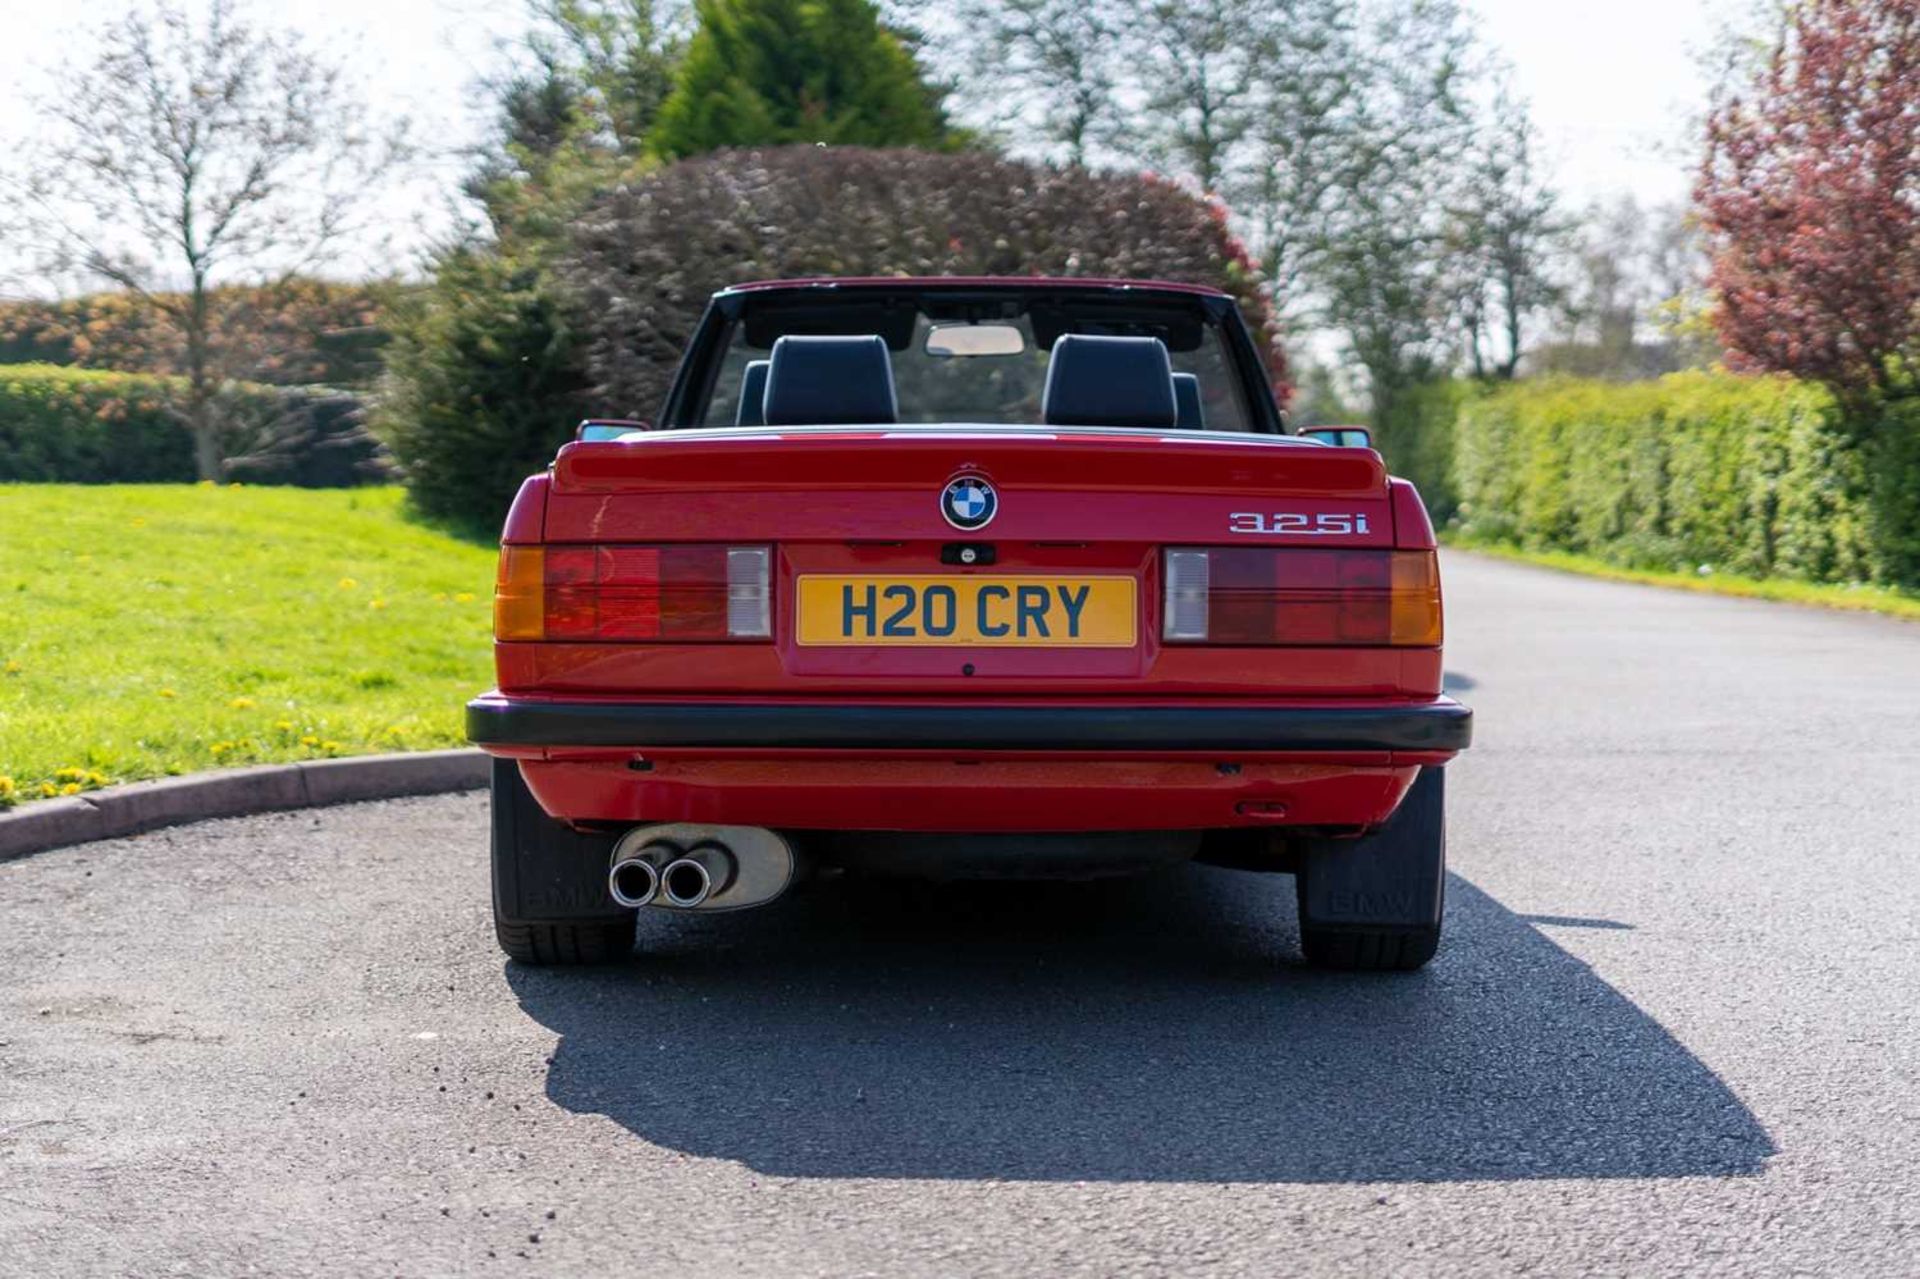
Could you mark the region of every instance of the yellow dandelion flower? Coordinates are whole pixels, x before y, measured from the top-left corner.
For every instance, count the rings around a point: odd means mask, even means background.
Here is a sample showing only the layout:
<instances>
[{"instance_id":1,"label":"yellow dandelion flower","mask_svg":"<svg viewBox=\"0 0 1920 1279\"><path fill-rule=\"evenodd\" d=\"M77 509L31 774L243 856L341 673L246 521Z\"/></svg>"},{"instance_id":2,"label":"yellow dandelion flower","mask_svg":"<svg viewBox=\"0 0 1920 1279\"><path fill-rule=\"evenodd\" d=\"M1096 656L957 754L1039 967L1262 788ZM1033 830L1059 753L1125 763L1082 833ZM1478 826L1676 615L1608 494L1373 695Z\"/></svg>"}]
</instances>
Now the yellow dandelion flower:
<instances>
[{"instance_id":1,"label":"yellow dandelion flower","mask_svg":"<svg viewBox=\"0 0 1920 1279\"><path fill-rule=\"evenodd\" d=\"M473 592L458 592L454 598L457 603L472 603L476 597Z\"/></svg>"},{"instance_id":2,"label":"yellow dandelion flower","mask_svg":"<svg viewBox=\"0 0 1920 1279\"><path fill-rule=\"evenodd\" d=\"M52 782L44 781L39 785L39 792L41 797L46 798L55 797L58 793L58 789Z\"/></svg>"},{"instance_id":3,"label":"yellow dandelion flower","mask_svg":"<svg viewBox=\"0 0 1920 1279\"><path fill-rule=\"evenodd\" d=\"M11 776L0 775L0 800L12 799L17 792L17 784Z\"/></svg>"},{"instance_id":4,"label":"yellow dandelion flower","mask_svg":"<svg viewBox=\"0 0 1920 1279\"><path fill-rule=\"evenodd\" d=\"M164 699L173 699L177 697L176 691L170 688L163 688L158 691L158 696Z\"/></svg>"},{"instance_id":5,"label":"yellow dandelion flower","mask_svg":"<svg viewBox=\"0 0 1920 1279\"><path fill-rule=\"evenodd\" d=\"M106 785L109 780L105 774L96 770L88 772L84 779L89 785L97 787Z\"/></svg>"},{"instance_id":6,"label":"yellow dandelion flower","mask_svg":"<svg viewBox=\"0 0 1920 1279\"><path fill-rule=\"evenodd\" d=\"M4 672L8 675L17 675L23 672L24 666L18 660L8 660L4 666Z\"/></svg>"},{"instance_id":7,"label":"yellow dandelion flower","mask_svg":"<svg viewBox=\"0 0 1920 1279\"><path fill-rule=\"evenodd\" d=\"M80 784L76 782L71 782L63 785L59 788L59 794L65 796L71 796L79 793L82 788Z\"/></svg>"},{"instance_id":8,"label":"yellow dandelion flower","mask_svg":"<svg viewBox=\"0 0 1920 1279\"><path fill-rule=\"evenodd\" d=\"M351 590L356 589L358 584L356 580L350 577L342 577L338 583L339 589L346 590Z\"/></svg>"},{"instance_id":9,"label":"yellow dandelion flower","mask_svg":"<svg viewBox=\"0 0 1920 1279\"><path fill-rule=\"evenodd\" d=\"M300 738L300 745L311 748L320 746L320 740L317 736L311 735L306 735Z\"/></svg>"},{"instance_id":10,"label":"yellow dandelion flower","mask_svg":"<svg viewBox=\"0 0 1920 1279\"><path fill-rule=\"evenodd\" d=\"M325 751L330 752L337 752L340 748L340 742L328 740L320 743L320 748Z\"/></svg>"},{"instance_id":11,"label":"yellow dandelion flower","mask_svg":"<svg viewBox=\"0 0 1920 1279\"><path fill-rule=\"evenodd\" d=\"M368 607L372 610L382 610L386 608L386 602L378 598L374 598L369 601Z\"/></svg>"},{"instance_id":12,"label":"yellow dandelion flower","mask_svg":"<svg viewBox=\"0 0 1920 1279\"><path fill-rule=\"evenodd\" d=\"M277 731L284 732L290 732L295 727L292 721L283 719L276 722L275 727Z\"/></svg>"},{"instance_id":13,"label":"yellow dandelion flower","mask_svg":"<svg viewBox=\"0 0 1920 1279\"><path fill-rule=\"evenodd\" d=\"M236 697L230 701L230 708L238 710L244 710L253 709L256 704L253 699L246 697Z\"/></svg>"}]
</instances>

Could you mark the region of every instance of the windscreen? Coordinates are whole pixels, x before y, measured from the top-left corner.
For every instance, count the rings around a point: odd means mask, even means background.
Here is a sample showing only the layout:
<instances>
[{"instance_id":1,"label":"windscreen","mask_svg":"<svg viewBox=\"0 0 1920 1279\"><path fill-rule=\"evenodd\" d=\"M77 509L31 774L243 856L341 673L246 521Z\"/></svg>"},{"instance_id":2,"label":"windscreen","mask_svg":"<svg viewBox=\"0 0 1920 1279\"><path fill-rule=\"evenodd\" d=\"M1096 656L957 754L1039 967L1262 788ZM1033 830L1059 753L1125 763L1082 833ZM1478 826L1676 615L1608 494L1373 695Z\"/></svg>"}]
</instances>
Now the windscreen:
<instances>
[{"instance_id":1,"label":"windscreen","mask_svg":"<svg viewBox=\"0 0 1920 1279\"><path fill-rule=\"evenodd\" d=\"M757 306L729 325L724 354L698 422L706 426L736 425L750 363L768 358L774 341L789 334L879 335L887 341L902 425L963 423L1040 424L1050 347L1063 332L1158 337L1167 347L1174 372L1192 376L1181 426L1220 431L1252 431L1243 389L1220 326L1200 308L1174 304L1079 302L1052 297L937 300L930 298L857 299L843 294L833 299Z\"/></svg>"}]
</instances>

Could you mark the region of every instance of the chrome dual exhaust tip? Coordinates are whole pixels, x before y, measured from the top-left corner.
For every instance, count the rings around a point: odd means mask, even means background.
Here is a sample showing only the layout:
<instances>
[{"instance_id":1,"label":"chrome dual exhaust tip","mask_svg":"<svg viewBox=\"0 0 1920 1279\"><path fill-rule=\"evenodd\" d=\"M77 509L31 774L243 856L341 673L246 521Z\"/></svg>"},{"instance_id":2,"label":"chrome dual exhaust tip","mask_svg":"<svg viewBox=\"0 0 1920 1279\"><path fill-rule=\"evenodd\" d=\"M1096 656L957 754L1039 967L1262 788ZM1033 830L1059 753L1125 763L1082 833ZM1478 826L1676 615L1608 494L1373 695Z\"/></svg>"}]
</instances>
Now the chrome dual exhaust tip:
<instances>
[{"instance_id":1,"label":"chrome dual exhaust tip","mask_svg":"<svg viewBox=\"0 0 1920 1279\"><path fill-rule=\"evenodd\" d=\"M783 894L805 868L787 839L765 828L694 823L668 823L634 827L618 840L612 850L606 883L610 902L623 909L636 910L647 906L678 910L728 911L765 904Z\"/></svg>"},{"instance_id":2,"label":"chrome dual exhaust tip","mask_svg":"<svg viewBox=\"0 0 1920 1279\"><path fill-rule=\"evenodd\" d=\"M659 877L666 904L683 909L696 908L731 885L735 874L735 859L730 849L716 841L704 841L688 851L686 855L669 863Z\"/></svg>"},{"instance_id":3,"label":"chrome dual exhaust tip","mask_svg":"<svg viewBox=\"0 0 1920 1279\"><path fill-rule=\"evenodd\" d=\"M672 906L689 909L699 906L713 894L712 874L699 862L689 859L681 859L669 864L662 878L665 884L665 901Z\"/></svg>"},{"instance_id":4,"label":"chrome dual exhaust tip","mask_svg":"<svg viewBox=\"0 0 1920 1279\"><path fill-rule=\"evenodd\" d=\"M617 861L610 868L608 876L608 889L613 900L623 908L635 909L650 905L660 893L661 875L652 862L636 856Z\"/></svg>"}]
</instances>

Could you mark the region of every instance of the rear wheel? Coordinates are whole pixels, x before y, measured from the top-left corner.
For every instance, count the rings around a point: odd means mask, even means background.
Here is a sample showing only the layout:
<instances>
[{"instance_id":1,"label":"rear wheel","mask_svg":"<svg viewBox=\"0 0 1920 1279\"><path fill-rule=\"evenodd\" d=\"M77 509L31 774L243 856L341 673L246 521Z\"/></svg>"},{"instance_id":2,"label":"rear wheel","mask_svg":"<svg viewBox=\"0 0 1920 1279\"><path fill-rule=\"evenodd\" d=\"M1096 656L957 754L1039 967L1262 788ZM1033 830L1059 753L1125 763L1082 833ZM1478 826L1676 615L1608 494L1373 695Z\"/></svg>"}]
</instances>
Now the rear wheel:
<instances>
[{"instance_id":1,"label":"rear wheel","mask_svg":"<svg viewBox=\"0 0 1920 1279\"><path fill-rule=\"evenodd\" d=\"M1423 768L1396 812L1381 830L1355 840L1318 839L1305 842L1296 879L1302 949L1308 961L1319 967L1355 971L1414 971L1435 956L1442 931L1445 879L1444 771L1438 767Z\"/></svg>"},{"instance_id":2,"label":"rear wheel","mask_svg":"<svg viewBox=\"0 0 1920 1279\"><path fill-rule=\"evenodd\" d=\"M612 963L627 957L633 948L636 912L615 906L605 883L615 836L580 833L546 815L527 788L514 761L495 759L492 774L492 891L496 936L501 950L518 962L537 965L578 965Z\"/></svg>"}]
</instances>

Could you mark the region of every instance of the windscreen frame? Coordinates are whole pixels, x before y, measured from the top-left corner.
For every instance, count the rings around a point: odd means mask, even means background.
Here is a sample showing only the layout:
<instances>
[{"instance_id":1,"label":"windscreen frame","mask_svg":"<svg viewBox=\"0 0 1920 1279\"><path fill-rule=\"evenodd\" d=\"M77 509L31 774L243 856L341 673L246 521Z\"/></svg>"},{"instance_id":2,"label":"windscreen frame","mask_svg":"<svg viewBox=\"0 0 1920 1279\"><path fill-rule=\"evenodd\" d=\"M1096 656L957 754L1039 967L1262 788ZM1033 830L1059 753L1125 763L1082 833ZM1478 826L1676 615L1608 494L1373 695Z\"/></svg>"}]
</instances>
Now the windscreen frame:
<instances>
[{"instance_id":1,"label":"windscreen frame","mask_svg":"<svg viewBox=\"0 0 1920 1279\"><path fill-rule=\"evenodd\" d=\"M918 282L902 287L842 286L831 283L797 285L790 288L743 288L717 293L700 321L658 417L662 429L701 428L736 329L749 310L793 305L826 313L837 304L823 294L838 293L857 311L869 300L854 295L874 294L871 305L905 305L928 318L988 317L1080 303L1098 311L1111 307L1120 314L1192 308L1201 326L1217 328L1221 351L1236 378L1248 434L1286 434L1264 360L1234 300L1223 295L1146 286L952 285Z\"/></svg>"}]
</instances>

